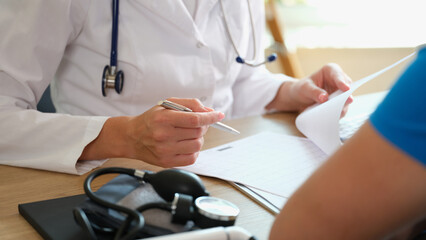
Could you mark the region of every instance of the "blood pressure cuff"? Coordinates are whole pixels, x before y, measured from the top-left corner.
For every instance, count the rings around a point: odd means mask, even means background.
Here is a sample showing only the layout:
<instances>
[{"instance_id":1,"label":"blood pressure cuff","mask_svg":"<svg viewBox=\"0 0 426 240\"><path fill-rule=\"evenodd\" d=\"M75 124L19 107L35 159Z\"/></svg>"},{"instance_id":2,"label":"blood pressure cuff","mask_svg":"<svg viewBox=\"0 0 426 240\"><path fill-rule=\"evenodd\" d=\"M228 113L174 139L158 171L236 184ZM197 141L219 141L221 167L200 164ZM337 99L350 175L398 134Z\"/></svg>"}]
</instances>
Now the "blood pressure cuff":
<instances>
[{"instance_id":1,"label":"blood pressure cuff","mask_svg":"<svg viewBox=\"0 0 426 240\"><path fill-rule=\"evenodd\" d=\"M100 188L96 193L97 196L105 200L128 208L135 209L140 206L148 203L159 202L165 202L155 191L149 183L141 183L136 178L126 175L119 175ZM115 210L107 208L88 199L77 208L82 210L87 218L91 223L96 233L97 239L113 239L114 233L108 234L104 232L96 231L97 227L105 230L110 228L117 229L123 224L127 216ZM171 222L171 213L167 211L158 209L151 209L143 212L145 224L142 230L135 238L143 238L170 234L192 230L194 226L193 222L189 221L184 225L176 224Z\"/></svg>"}]
</instances>

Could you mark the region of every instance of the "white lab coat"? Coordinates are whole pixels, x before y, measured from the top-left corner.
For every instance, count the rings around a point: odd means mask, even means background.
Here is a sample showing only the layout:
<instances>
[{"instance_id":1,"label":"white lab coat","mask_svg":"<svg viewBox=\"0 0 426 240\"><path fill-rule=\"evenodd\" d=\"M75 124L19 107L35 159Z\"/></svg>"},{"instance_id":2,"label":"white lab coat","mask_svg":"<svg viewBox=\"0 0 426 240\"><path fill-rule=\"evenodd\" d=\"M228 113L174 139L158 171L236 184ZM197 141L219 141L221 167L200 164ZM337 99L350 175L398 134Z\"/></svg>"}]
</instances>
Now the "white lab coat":
<instances>
[{"instance_id":1,"label":"white lab coat","mask_svg":"<svg viewBox=\"0 0 426 240\"><path fill-rule=\"evenodd\" d=\"M104 66L109 64L111 41L111 1L99 0L35 0L27 1L5 0L0 5L0 136L0 163L4 164L77 174L83 174L104 161L77 161L85 146L97 137L108 116L139 115L156 104L160 100L171 97L198 98L206 105L224 112L227 119L264 113L265 107L274 97L279 87L288 77L269 73L264 67L253 68L236 63L236 55L226 31L218 0L203 0L198 2L194 20L182 2L177 0L127 0L120 3L118 51L118 68L125 73L124 89L120 95L110 88L104 98L101 92L101 77ZM250 21L246 1L224 0L224 6L232 36L242 56L251 59L253 50ZM251 1L257 37L258 61L263 59L261 41L264 28L264 11L263 0ZM38 101L50 82L53 101L58 113L54 114L41 113L34 110Z\"/></svg>"}]
</instances>

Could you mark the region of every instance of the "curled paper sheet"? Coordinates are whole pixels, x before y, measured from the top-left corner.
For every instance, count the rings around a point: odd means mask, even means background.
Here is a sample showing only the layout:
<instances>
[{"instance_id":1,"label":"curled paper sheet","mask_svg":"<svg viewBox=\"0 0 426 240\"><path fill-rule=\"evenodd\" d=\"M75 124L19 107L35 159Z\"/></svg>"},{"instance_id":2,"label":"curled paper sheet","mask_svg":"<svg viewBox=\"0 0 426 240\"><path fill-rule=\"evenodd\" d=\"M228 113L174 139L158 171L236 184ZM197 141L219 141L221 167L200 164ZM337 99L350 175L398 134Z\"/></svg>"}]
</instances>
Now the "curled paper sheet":
<instances>
[{"instance_id":1,"label":"curled paper sheet","mask_svg":"<svg viewBox=\"0 0 426 240\"><path fill-rule=\"evenodd\" d=\"M348 97L360 86L411 57L411 54L398 62L378 72L353 83L349 91L332 93L328 101L320 105L313 106L300 114L296 120L296 126L307 138L269 132L263 132L200 152L197 161L192 165L178 168L206 176L214 177L242 184L256 191L264 199L269 201L283 204L286 198L290 197L317 168L327 159L328 155L335 151L341 144L339 133L339 121L341 112ZM261 191L268 193L264 195Z\"/></svg>"},{"instance_id":2,"label":"curled paper sheet","mask_svg":"<svg viewBox=\"0 0 426 240\"><path fill-rule=\"evenodd\" d=\"M316 104L308 108L296 118L296 127L309 139L313 142L323 151L327 154L331 154L342 145L339 134L339 121L342 110L346 101L352 93L365 83L373 79L403 62L412 57L415 53L414 52L393 64L375 73L352 83L350 89L345 92L339 90L330 95L327 102L320 104Z\"/></svg>"}]
</instances>

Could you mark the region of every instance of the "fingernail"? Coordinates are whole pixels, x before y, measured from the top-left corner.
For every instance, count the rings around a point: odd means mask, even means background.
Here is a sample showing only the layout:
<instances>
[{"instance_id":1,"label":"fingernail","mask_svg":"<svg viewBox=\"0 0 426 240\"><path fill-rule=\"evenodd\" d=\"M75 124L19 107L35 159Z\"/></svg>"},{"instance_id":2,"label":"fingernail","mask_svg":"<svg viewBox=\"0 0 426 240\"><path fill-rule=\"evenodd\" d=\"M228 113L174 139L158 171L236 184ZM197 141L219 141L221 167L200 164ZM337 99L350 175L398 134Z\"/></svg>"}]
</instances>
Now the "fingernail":
<instances>
[{"instance_id":1,"label":"fingernail","mask_svg":"<svg viewBox=\"0 0 426 240\"><path fill-rule=\"evenodd\" d=\"M219 116L220 120L223 120L225 118L225 114L221 112L219 112Z\"/></svg>"},{"instance_id":2,"label":"fingernail","mask_svg":"<svg viewBox=\"0 0 426 240\"><path fill-rule=\"evenodd\" d=\"M325 93L323 93L319 95L319 100L320 102L324 102L327 101L327 94Z\"/></svg>"},{"instance_id":3,"label":"fingernail","mask_svg":"<svg viewBox=\"0 0 426 240\"><path fill-rule=\"evenodd\" d=\"M350 88L350 84L346 83L345 82L345 86L348 88L345 90L349 90Z\"/></svg>"}]
</instances>

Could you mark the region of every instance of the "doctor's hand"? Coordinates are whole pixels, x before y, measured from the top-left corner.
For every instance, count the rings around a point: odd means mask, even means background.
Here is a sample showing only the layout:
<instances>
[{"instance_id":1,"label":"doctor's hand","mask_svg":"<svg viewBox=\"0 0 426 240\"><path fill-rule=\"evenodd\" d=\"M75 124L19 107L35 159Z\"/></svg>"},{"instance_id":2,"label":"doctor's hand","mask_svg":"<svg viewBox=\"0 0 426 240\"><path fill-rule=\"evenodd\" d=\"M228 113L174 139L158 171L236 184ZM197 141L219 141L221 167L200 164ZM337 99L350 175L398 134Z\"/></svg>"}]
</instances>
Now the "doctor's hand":
<instances>
[{"instance_id":1,"label":"doctor's hand","mask_svg":"<svg viewBox=\"0 0 426 240\"><path fill-rule=\"evenodd\" d=\"M350 89L350 84L352 81L344 72L338 64L330 63L321 68L321 69L307 78L299 80L295 79L294 81L287 81L282 84L277 94L272 102L268 104L267 109L274 109L280 111L296 111L300 112L315 103L322 103L328 100L329 95L337 90L346 91ZM341 116L343 117L346 113L348 109L348 105L354 101L351 95L346 102Z\"/></svg>"},{"instance_id":2,"label":"doctor's hand","mask_svg":"<svg viewBox=\"0 0 426 240\"><path fill-rule=\"evenodd\" d=\"M224 118L224 114L203 106L197 99L186 99L170 98L168 100L190 108L194 112L184 112L166 109L160 106L155 106L139 116L127 117L114 117L110 118L106 121L102 130L98 137L84 149L83 153L79 160L92 159L99 159L117 157L122 157L138 159L157 166L168 167L183 166L193 164L197 158L202 146L204 142L204 136L210 124L220 121Z\"/></svg>"}]
</instances>

